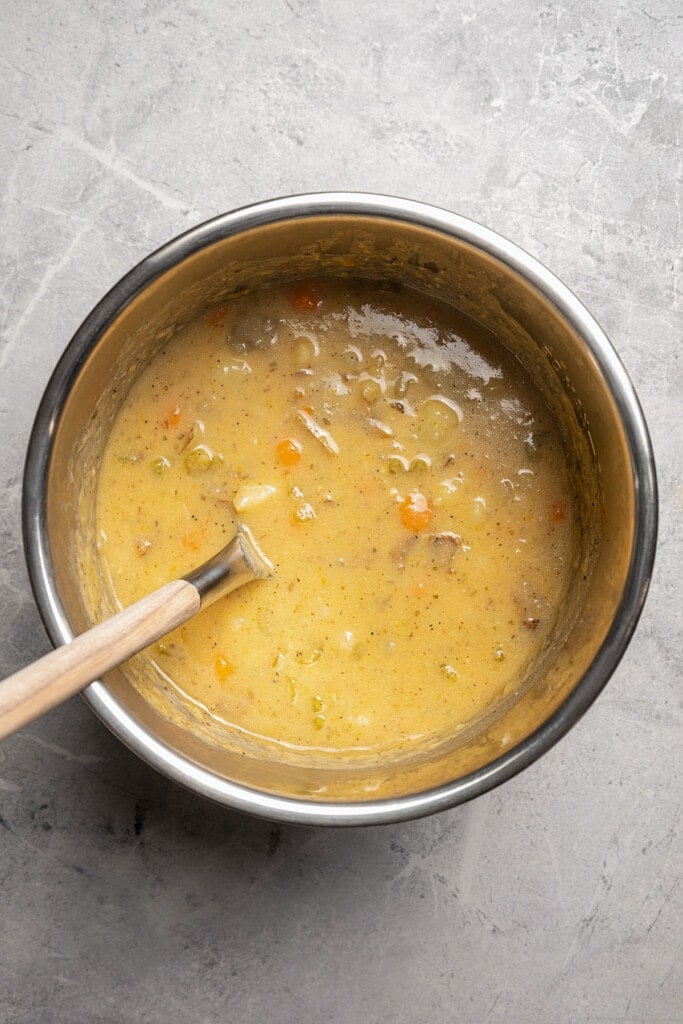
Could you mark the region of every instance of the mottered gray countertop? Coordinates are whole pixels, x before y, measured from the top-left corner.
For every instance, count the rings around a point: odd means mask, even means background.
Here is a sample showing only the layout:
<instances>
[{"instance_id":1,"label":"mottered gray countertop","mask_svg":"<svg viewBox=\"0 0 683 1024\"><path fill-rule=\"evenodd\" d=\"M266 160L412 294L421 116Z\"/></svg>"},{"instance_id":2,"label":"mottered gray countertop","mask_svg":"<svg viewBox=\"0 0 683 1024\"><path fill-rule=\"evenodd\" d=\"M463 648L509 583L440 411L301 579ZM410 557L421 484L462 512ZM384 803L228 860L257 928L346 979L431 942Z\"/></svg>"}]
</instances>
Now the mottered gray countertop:
<instances>
[{"instance_id":1,"label":"mottered gray countertop","mask_svg":"<svg viewBox=\"0 0 683 1024\"><path fill-rule=\"evenodd\" d=\"M188 1022L511 1024L677 1024L683 1019L681 845L681 421L680 131L683 10L677 0L516 0L182 0L4 1L0 47L1 337L0 348L0 675L7 674L49 649L25 576L20 529L21 471L31 421L51 368L83 317L122 274L157 245L211 215L273 195L328 189L379 191L429 201L486 223L535 254L573 289L607 330L636 384L652 433L661 489L660 541L653 587L634 641L601 698L560 744L517 778L465 807L404 825L333 831L282 827L239 816L188 794L144 765L112 738L77 697L0 747L0 1024L184 1024Z\"/></svg>"}]
</instances>

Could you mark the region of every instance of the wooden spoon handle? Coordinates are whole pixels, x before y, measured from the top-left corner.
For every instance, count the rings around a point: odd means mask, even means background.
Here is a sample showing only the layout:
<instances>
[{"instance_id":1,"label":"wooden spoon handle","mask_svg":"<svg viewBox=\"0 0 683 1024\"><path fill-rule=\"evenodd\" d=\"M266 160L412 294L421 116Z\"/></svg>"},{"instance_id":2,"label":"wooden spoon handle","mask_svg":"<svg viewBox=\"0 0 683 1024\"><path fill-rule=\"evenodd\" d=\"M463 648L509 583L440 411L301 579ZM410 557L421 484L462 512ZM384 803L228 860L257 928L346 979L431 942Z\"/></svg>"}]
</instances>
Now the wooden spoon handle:
<instances>
[{"instance_id":1,"label":"wooden spoon handle","mask_svg":"<svg viewBox=\"0 0 683 1024\"><path fill-rule=\"evenodd\" d=\"M201 595L192 583L181 579L171 582L11 676L0 684L0 740L14 732L69 697L78 692L112 668L138 652L193 616L201 606Z\"/></svg>"}]
</instances>

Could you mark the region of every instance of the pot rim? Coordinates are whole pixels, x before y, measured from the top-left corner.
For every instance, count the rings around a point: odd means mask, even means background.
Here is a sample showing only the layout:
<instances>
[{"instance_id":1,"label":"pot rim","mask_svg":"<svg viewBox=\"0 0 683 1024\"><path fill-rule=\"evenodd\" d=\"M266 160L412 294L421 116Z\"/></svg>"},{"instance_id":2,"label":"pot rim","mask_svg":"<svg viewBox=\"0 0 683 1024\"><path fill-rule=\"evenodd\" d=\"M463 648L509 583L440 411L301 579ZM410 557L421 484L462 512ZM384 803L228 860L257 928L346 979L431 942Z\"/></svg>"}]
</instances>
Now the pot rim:
<instances>
[{"instance_id":1,"label":"pot rim","mask_svg":"<svg viewBox=\"0 0 683 1024\"><path fill-rule=\"evenodd\" d=\"M39 405L29 441L23 478L22 521L26 562L35 600L51 641L57 646L74 638L56 589L48 543L46 489L53 436L69 390L99 336L133 299L156 278L192 254L231 235L277 221L327 215L372 217L414 224L469 243L524 277L549 301L579 335L602 371L619 412L627 440L634 481L634 544L624 589L615 618L594 660L558 709L531 735L487 765L455 781L415 794L387 799L331 803L309 799L277 796L229 781L183 757L144 728L114 698L102 682L92 683L83 693L90 706L114 734L147 763L185 787L236 810L287 823L337 825L382 824L416 818L466 802L509 779L550 749L582 716L602 690L623 656L640 616L653 570L657 531L657 486L653 450L644 416L629 376L604 332L576 296L534 257L501 235L465 217L416 201L370 193L331 192L288 196L252 204L207 220L169 241L138 263L101 299L74 334L52 374Z\"/></svg>"}]
</instances>

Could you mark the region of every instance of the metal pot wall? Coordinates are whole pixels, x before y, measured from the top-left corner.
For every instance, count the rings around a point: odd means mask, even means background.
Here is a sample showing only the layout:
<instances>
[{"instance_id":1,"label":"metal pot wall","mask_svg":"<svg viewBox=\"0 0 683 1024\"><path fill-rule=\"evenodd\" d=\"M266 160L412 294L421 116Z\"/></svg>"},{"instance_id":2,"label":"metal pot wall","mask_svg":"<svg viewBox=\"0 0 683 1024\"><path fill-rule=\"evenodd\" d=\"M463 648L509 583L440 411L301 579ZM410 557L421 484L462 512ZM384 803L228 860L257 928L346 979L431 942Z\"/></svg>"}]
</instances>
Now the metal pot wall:
<instances>
[{"instance_id":1,"label":"metal pot wall","mask_svg":"<svg viewBox=\"0 0 683 1024\"><path fill-rule=\"evenodd\" d=\"M145 259L103 298L71 340L45 392L31 436L25 470L23 515L27 563L38 606L54 644L64 643L91 623L98 598L83 585L95 553L94 508L98 461L115 416L136 374L176 331L211 304L229 297L238 289L298 275L330 273L397 281L451 302L496 332L534 378L562 425L576 467L583 524L579 568L544 666L522 693L472 730L401 761L360 767L341 763L325 768L280 763L265 752L247 756L224 749L170 720L161 708L146 702L121 668L84 693L94 711L131 749L168 776L201 794L240 810L283 821L342 825L396 821L436 811L463 802L499 784L538 758L579 719L607 682L629 642L645 598L654 559L657 513L654 461L645 422L630 382L610 342L583 306L562 283L525 252L489 230L459 216L410 201L373 195L332 193L273 200L230 213L196 227Z\"/></svg>"}]
</instances>

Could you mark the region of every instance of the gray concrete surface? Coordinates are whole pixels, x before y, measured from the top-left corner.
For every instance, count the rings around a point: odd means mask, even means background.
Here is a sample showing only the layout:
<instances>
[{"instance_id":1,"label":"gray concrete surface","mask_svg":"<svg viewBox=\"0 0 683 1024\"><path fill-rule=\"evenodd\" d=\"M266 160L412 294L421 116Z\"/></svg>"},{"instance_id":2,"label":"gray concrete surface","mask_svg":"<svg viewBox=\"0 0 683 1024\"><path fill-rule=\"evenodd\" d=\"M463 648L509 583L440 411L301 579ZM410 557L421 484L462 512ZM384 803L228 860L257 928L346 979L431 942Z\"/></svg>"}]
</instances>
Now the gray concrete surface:
<instances>
[{"instance_id":1,"label":"gray concrete surface","mask_svg":"<svg viewBox=\"0 0 683 1024\"><path fill-rule=\"evenodd\" d=\"M680 246L681 4L675 1L389 0L120 0L116 3L4 0L0 41L1 316L0 394L0 675L9 673L49 648L27 585L20 540L20 473L32 416L51 369L78 323L109 286L147 251L200 219L250 201L283 193L330 188L377 190L427 200L481 220L535 253L578 293L610 334L635 381L653 433L663 499L657 572L645 614L627 655L601 699L561 744L516 780L466 807L402 826L336 832L282 828L234 815L186 794L123 750L77 698L10 740L0 750L0 1020L5 1024L184 1024L188 1022L354 1022L493 1024L673 1024L683 1019L681 857L681 437Z\"/></svg>"}]
</instances>

